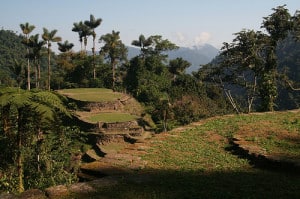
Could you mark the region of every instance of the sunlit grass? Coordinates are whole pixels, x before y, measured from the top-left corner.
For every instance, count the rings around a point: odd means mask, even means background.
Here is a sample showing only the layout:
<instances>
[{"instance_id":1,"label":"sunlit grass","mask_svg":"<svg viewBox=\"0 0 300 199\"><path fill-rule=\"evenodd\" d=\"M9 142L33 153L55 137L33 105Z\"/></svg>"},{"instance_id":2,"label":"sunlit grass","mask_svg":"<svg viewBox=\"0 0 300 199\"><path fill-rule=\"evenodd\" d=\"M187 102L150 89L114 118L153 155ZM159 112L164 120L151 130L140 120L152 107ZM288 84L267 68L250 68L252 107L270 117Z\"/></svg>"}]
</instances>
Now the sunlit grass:
<instances>
[{"instance_id":1,"label":"sunlit grass","mask_svg":"<svg viewBox=\"0 0 300 199\"><path fill-rule=\"evenodd\" d=\"M297 136L293 141L283 138L281 132L285 135L299 135L300 128L299 124L300 112L283 112L281 113L273 113L229 116L209 119L199 125L191 125L191 128L180 131L176 130L156 136L149 141L150 147L142 158L147 163L144 169L123 178L118 185L111 187L100 189L96 193L77 197L97 198L99 196L106 198L120 198L125 199L129 198L134 199L140 198L149 199L156 198L160 199L171 198L242 198L300 198L300 179L299 174L255 168L247 159L239 157L227 150L229 144L228 140L237 135L244 132L248 135L249 140L264 147L269 147L271 151L278 147L284 152L284 148L289 148L290 154L299 154L299 143L294 145L294 141L300 140ZM258 142L263 139L269 140L272 143Z\"/></svg>"},{"instance_id":2,"label":"sunlit grass","mask_svg":"<svg viewBox=\"0 0 300 199\"><path fill-rule=\"evenodd\" d=\"M131 121L137 119L137 116L131 115L132 114L122 113L116 113L114 112L110 113L101 113L94 115L88 117L84 119L93 123L101 121L102 122L124 122Z\"/></svg>"},{"instance_id":3,"label":"sunlit grass","mask_svg":"<svg viewBox=\"0 0 300 199\"><path fill-rule=\"evenodd\" d=\"M114 101L121 98L123 95L122 93L114 92L110 89L100 88L77 88L75 89L67 89L59 90L58 92L61 94L67 95L69 97L77 100L84 101L99 102Z\"/></svg>"}]
</instances>

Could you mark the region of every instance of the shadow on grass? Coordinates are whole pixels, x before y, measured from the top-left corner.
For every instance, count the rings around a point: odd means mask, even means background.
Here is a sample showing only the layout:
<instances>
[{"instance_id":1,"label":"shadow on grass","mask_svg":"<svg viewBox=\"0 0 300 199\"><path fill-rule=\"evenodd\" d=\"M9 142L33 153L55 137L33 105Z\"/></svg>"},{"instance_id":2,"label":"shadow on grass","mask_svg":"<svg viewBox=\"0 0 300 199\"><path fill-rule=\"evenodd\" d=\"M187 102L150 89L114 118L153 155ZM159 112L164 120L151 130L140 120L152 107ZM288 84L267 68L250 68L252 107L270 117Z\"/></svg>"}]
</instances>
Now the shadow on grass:
<instances>
[{"instance_id":1,"label":"shadow on grass","mask_svg":"<svg viewBox=\"0 0 300 199\"><path fill-rule=\"evenodd\" d=\"M244 171L225 171L213 172L157 170L142 170L136 172L136 173L124 176L120 179L118 184L113 186L97 188L95 193L81 194L72 195L72 198L108 198L131 199L149 199L155 198L168 199L166 198L174 199L178 198L182 199L211 198L296 198L300 198L300 175L287 174L275 172L258 170Z\"/></svg>"},{"instance_id":2,"label":"shadow on grass","mask_svg":"<svg viewBox=\"0 0 300 199\"><path fill-rule=\"evenodd\" d=\"M256 168L272 171L277 172L288 174L292 174L299 175L300 177L300 155L298 156L286 157L268 157L263 155L253 154L249 154L247 150L241 148L232 142L232 140L229 140L230 146L226 147L225 150L228 151L234 155L238 156L240 158L249 160L249 164Z\"/></svg>"}]
</instances>

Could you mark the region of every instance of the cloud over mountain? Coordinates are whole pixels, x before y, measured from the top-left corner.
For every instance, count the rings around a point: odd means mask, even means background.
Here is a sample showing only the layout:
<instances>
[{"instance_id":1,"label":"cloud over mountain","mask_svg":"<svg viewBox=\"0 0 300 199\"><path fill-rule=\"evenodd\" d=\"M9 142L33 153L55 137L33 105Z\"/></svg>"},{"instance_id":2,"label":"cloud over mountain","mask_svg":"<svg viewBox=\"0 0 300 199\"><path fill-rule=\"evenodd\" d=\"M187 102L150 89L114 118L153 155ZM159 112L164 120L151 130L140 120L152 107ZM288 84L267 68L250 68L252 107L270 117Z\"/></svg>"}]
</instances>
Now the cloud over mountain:
<instances>
[{"instance_id":1,"label":"cloud over mountain","mask_svg":"<svg viewBox=\"0 0 300 199\"><path fill-rule=\"evenodd\" d=\"M211 38L211 34L207 32L202 32L194 38L194 41L195 45L202 45L206 43L208 43Z\"/></svg>"},{"instance_id":2,"label":"cloud over mountain","mask_svg":"<svg viewBox=\"0 0 300 199\"><path fill-rule=\"evenodd\" d=\"M176 32L173 37L174 41L174 43L178 44L180 46L186 47L190 47L194 46L203 45L207 43L210 43L210 41L212 37L211 33L207 32L202 32L197 35L188 35L184 33L180 32Z\"/></svg>"}]
</instances>

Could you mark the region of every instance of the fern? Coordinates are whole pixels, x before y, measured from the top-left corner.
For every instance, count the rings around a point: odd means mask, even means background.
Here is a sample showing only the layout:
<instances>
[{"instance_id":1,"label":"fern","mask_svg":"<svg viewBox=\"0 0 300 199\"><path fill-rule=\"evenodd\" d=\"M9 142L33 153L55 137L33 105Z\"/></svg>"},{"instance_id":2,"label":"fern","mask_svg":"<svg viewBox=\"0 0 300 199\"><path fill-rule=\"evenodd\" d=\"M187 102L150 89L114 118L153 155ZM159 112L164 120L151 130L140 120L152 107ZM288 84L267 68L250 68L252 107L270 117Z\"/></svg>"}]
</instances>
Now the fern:
<instances>
[{"instance_id":1,"label":"fern","mask_svg":"<svg viewBox=\"0 0 300 199\"><path fill-rule=\"evenodd\" d=\"M43 91L35 90L29 91L16 88L8 88L0 88L0 97L1 119L3 119L15 116L16 120L17 121L13 124L15 129L17 132L16 150L17 162L16 162L19 180L18 179L19 189L21 192L24 188L23 184L23 175L24 171L23 164L23 155L24 151L22 152L24 146L31 136L33 136L33 132L38 134L43 126L50 121L54 121L58 112L60 112L66 115L70 115L66 108L64 106L63 102L59 96L53 93L47 91ZM6 110L5 115L4 115L2 110ZM12 116L14 112L16 115Z\"/></svg>"}]
</instances>

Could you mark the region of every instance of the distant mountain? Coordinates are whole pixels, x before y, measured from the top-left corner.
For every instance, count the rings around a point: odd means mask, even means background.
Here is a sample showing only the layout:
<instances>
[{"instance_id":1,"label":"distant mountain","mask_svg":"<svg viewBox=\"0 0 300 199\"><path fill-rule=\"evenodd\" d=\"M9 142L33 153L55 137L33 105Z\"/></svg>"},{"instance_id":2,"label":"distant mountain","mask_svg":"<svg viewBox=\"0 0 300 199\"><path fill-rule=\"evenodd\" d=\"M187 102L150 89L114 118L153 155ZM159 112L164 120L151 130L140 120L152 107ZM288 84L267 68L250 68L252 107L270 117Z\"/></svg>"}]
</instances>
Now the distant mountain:
<instances>
[{"instance_id":1,"label":"distant mountain","mask_svg":"<svg viewBox=\"0 0 300 199\"><path fill-rule=\"evenodd\" d=\"M186 60L191 63L191 65L186 71L187 73L191 73L193 71L197 71L200 67L200 65L203 65L208 63L214 58L218 55L219 51L218 49L209 44L204 44L206 45L198 46L194 46L190 48L186 47L180 47L179 49L172 51L168 52L169 59L175 59L179 57L180 57ZM130 59L140 54L140 49L138 48L127 46L128 50L128 58Z\"/></svg>"}]
</instances>

